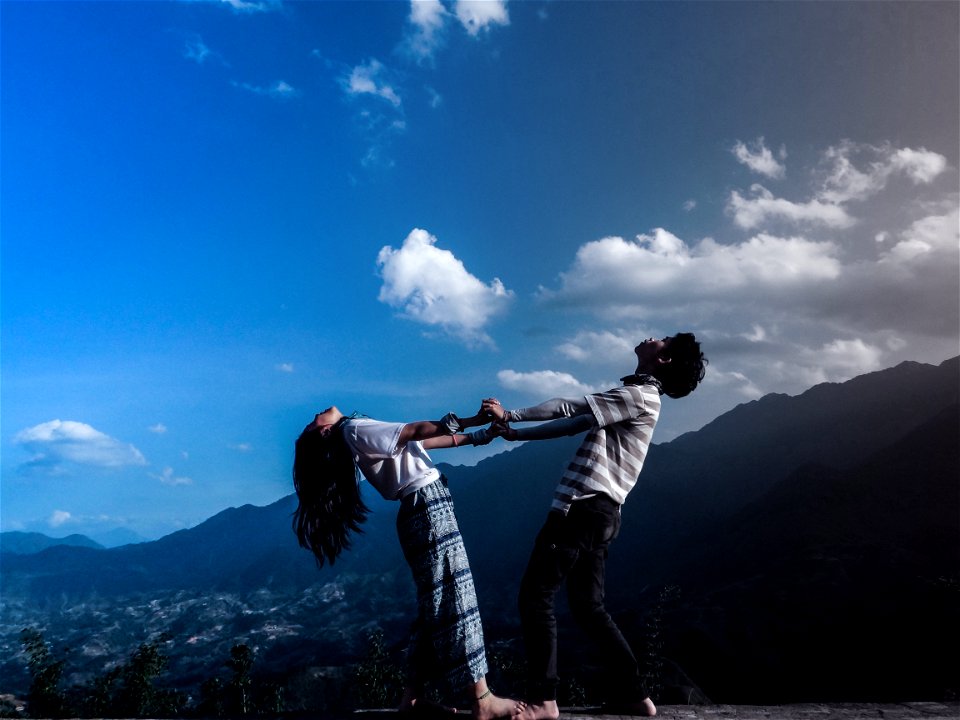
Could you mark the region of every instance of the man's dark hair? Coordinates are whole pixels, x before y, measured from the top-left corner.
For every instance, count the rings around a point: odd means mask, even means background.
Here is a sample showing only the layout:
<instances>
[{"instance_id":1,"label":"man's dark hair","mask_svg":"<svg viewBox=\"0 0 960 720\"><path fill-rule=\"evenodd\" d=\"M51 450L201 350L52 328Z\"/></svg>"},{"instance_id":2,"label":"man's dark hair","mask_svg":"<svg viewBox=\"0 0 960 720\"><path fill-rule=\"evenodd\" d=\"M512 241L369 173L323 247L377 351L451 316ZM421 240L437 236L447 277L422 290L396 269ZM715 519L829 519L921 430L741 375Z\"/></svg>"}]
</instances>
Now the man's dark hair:
<instances>
[{"instance_id":1,"label":"man's dark hair","mask_svg":"<svg viewBox=\"0 0 960 720\"><path fill-rule=\"evenodd\" d=\"M660 382L665 394L673 398L684 397L694 390L703 378L708 361L700 349L700 344L692 333L679 333L674 336L662 354L670 358L670 362L659 367L654 375Z\"/></svg>"}]
</instances>

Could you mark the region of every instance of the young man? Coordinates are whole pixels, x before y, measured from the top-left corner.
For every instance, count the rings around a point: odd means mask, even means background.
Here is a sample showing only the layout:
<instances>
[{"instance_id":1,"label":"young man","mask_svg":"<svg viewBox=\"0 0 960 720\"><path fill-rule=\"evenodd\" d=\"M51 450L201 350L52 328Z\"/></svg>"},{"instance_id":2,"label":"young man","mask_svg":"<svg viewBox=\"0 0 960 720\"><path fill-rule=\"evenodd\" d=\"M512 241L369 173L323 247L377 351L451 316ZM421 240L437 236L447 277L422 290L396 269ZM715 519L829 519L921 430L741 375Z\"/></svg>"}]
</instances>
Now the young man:
<instances>
[{"instance_id":1,"label":"young man","mask_svg":"<svg viewBox=\"0 0 960 720\"><path fill-rule=\"evenodd\" d=\"M647 339L635 348L637 367L635 373L622 379L621 387L575 399L555 399L527 409L505 411L495 399L484 400L483 409L498 420L499 433L509 440L539 440L588 432L555 491L551 510L537 538L521 585L519 601L522 630L528 663L530 696L520 717L524 720L555 720L560 716L557 701L557 629L553 596L566 579L570 606L573 615L596 643L616 690L611 698L610 709L626 714L653 716L657 711L642 682L639 667L633 651L604 607L605 564L608 547L620 530L620 507L637 480L659 415L661 394L676 398L689 394L703 378L707 362L693 334L683 333L660 340ZM516 429L509 424L529 421L552 421L530 428Z\"/></svg>"}]
</instances>

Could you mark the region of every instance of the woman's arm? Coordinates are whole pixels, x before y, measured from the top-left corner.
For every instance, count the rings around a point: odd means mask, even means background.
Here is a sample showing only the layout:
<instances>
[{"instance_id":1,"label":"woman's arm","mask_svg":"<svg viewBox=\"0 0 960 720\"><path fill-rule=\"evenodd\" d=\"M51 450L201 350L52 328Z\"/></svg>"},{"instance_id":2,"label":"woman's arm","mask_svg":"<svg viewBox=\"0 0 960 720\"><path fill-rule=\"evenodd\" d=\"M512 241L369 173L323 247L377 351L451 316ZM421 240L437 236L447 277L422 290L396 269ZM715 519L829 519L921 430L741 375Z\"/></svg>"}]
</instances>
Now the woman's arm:
<instances>
[{"instance_id":1,"label":"woman's arm","mask_svg":"<svg viewBox=\"0 0 960 720\"><path fill-rule=\"evenodd\" d=\"M402 428L398 440L398 446L410 441L422 441L425 449L437 448L456 447L463 444L478 445L478 440L485 439L487 443L493 436L485 437L485 433L481 432L467 433L450 433L449 425L442 421L416 421L407 424ZM468 418L458 418L460 428L466 428L484 424L489 421L482 413Z\"/></svg>"}]
</instances>

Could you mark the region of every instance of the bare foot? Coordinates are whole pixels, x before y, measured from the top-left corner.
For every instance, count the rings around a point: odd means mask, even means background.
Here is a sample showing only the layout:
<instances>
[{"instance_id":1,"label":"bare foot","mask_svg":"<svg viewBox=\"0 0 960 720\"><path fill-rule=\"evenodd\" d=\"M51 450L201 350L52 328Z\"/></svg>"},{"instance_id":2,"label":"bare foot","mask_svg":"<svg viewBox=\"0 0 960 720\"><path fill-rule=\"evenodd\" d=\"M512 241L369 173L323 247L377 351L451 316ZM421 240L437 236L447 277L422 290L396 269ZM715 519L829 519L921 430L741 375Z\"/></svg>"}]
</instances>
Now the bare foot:
<instances>
[{"instance_id":1,"label":"bare foot","mask_svg":"<svg viewBox=\"0 0 960 720\"><path fill-rule=\"evenodd\" d=\"M493 720L497 718L509 718L516 717L524 710L525 706L523 702L510 698L503 698L490 694L483 698L475 700L473 704L473 716L474 720Z\"/></svg>"},{"instance_id":2,"label":"bare foot","mask_svg":"<svg viewBox=\"0 0 960 720\"><path fill-rule=\"evenodd\" d=\"M415 714L422 717L440 718L446 715L452 715L457 713L457 708L449 707L422 698L418 698L410 694L405 692L398 709L399 713L404 713Z\"/></svg>"},{"instance_id":3,"label":"bare foot","mask_svg":"<svg viewBox=\"0 0 960 720\"><path fill-rule=\"evenodd\" d=\"M523 710L516 715L514 720L557 720L560 714L558 705L555 700L547 700L540 704L527 704Z\"/></svg>"},{"instance_id":4,"label":"bare foot","mask_svg":"<svg viewBox=\"0 0 960 720\"><path fill-rule=\"evenodd\" d=\"M618 704L610 706L609 711L614 714L648 717L654 717L657 713L656 707L651 699L648 697L641 701Z\"/></svg>"}]
</instances>

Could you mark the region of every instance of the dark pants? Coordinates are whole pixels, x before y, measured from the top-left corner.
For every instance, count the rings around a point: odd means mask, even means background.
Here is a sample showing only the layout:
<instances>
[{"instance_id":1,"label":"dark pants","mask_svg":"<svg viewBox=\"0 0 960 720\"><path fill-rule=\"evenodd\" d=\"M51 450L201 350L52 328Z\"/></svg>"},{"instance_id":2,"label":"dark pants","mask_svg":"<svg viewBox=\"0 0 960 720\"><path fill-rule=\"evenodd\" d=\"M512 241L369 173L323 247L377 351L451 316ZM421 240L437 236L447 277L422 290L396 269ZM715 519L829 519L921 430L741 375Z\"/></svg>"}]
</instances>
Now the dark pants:
<instances>
[{"instance_id":1,"label":"dark pants","mask_svg":"<svg viewBox=\"0 0 960 720\"><path fill-rule=\"evenodd\" d=\"M619 505L603 494L588 499L575 501L567 515L551 510L536 540L520 589L519 608L529 671L529 701L535 703L557 699L557 625L554 607L555 593L566 578L569 605L575 619L590 637L599 651L616 694L611 700L636 702L648 696L640 678L637 660L629 645L604 607L605 564L609 546L621 528Z\"/></svg>"}]
</instances>

